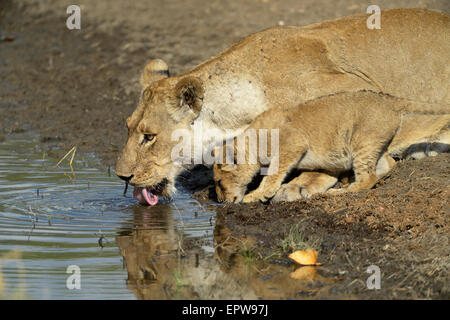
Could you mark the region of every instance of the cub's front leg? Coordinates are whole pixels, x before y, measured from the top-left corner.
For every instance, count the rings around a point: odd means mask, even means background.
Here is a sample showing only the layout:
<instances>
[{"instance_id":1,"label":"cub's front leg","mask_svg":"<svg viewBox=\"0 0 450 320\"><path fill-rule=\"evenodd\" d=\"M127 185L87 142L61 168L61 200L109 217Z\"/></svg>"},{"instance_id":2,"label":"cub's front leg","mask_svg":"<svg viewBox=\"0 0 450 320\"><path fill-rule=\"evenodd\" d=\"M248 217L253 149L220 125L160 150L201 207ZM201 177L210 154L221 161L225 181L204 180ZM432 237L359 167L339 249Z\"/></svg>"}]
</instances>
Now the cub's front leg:
<instances>
[{"instance_id":1,"label":"cub's front leg","mask_svg":"<svg viewBox=\"0 0 450 320\"><path fill-rule=\"evenodd\" d=\"M288 154L282 154L271 161L269 168L269 175L265 176L260 184L257 189L244 196L243 202L252 202L261 201L265 202L275 196L288 172L297 165L298 161L302 158L306 148L301 148L301 151L292 150L292 153Z\"/></svg>"}]
</instances>

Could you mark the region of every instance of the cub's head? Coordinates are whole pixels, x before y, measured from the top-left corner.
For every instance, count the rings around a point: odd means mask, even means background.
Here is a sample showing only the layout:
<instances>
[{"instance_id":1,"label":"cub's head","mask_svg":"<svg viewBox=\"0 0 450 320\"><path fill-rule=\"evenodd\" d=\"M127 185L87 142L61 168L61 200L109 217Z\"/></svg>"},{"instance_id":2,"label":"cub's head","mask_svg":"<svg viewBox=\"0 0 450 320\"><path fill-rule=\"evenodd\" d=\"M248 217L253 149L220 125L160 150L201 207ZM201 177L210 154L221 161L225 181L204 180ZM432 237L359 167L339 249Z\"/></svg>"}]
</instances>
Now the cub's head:
<instances>
[{"instance_id":1,"label":"cub's head","mask_svg":"<svg viewBox=\"0 0 450 320\"><path fill-rule=\"evenodd\" d=\"M237 203L241 202L245 194L246 188L252 177L252 172L248 164L236 164L236 159L235 144L234 148L227 146L214 148L213 152L216 159L221 159L221 163L216 162L213 167L213 172L216 192L218 202L224 202ZM234 154L233 161L230 159L226 159L232 154Z\"/></svg>"},{"instance_id":2,"label":"cub's head","mask_svg":"<svg viewBox=\"0 0 450 320\"><path fill-rule=\"evenodd\" d=\"M246 184L242 184L239 174L238 165L234 164L219 164L215 163L213 169L215 186L218 202L224 202L237 203L241 202L244 196L246 189Z\"/></svg>"},{"instance_id":3,"label":"cub's head","mask_svg":"<svg viewBox=\"0 0 450 320\"><path fill-rule=\"evenodd\" d=\"M172 149L178 142L171 139L173 132L178 129L189 129L191 122L198 117L203 103L204 90L200 79L190 76L180 78L176 77L170 78L167 65L161 60L154 60L147 64L141 77L142 92L138 106L131 116L127 119L126 124L128 131L128 139L121 155L116 164L116 173L119 177L135 187L134 196L141 202L153 205L158 202L158 196L171 196L174 190L174 180L182 169L181 165L172 160Z\"/></svg>"}]
</instances>

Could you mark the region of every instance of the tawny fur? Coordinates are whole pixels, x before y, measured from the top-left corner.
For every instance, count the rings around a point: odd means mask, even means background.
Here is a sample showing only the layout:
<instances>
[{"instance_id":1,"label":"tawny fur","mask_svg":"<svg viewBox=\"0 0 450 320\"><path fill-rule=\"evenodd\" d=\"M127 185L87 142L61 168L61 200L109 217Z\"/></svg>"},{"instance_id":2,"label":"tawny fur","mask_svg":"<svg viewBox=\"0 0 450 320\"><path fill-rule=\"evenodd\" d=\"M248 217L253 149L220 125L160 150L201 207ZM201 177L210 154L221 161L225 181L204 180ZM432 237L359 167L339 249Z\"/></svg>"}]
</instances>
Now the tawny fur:
<instances>
[{"instance_id":1,"label":"tawny fur","mask_svg":"<svg viewBox=\"0 0 450 320\"><path fill-rule=\"evenodd\" d=\"M245 152L246 164L214 164L214 176L218 198L230 202L243 202L266 201L277 195L282 183L291 170L323 171L333 176L350 170L354 171L355 181L345 188L332 190L333 193L356 192L373 187L380 178L389 172L395 162L389 154L390 145L397 135L402 134L404 117L421 113L439 113L435 119L450 125L450 105L419 103L368 91L354 93L340 93L317 99L288 110L273 109L265 112L256 118L247 130L279 129L279 156L269 164L269 170L276 173L265 176L258 188L244 196L247 186L262 167L262 163L250 164L250 149L248 140L244 150L237 150L239 137L235 139L234 150L235 158L239 152ZM307 177L301 176L289 186L285 186L283 193L278 195L275 200L292 200L293 188L305 188L303 192L297 189L298 198L302 194L307 197L316 192L324 192L338 180L309 173ZM268 138L268 144L273 141ZM416 128L421 129L419 124ZM267 149L271 150L270 144Z\"/></svg>"},{"instance_id":2,"label":"tawny fur","mask_svg":"<svg viewBox=\"0 0 450 320\"><path fill-rule=\"evenodd\" d=\"M231 137L238 135L262 112L276 108L289 108L312 99L343 91L356 92L363 89L376 91L415 101L435 103L450 103L450 40L450 15L419 9L396 9L381 12L382 25L380 30L371 30L366 27L367 14L347 17L303 27L275 27L248 36L215 57L184 74L169 78L163 69L167 69L165 63L158 61L147 66L141 79L143 91L138 107L127 121L128 131L128 141L116 165L116 174L130 178L129 183L138 186L153 186L166 178L169 182L164 192L169 196L174 190L174 180L184 167L171 161L171 151L177 142L170 139L175 129L184 129L192 133L193 124L201 122L204 129L216 129ZM404 131L405 142L398 138L399 153L404 153L412 142L431 136L429 127L437 135L442 128L437 125L427 126L422 133L416 129L417 118L411 117L406 120L405 128L414 129L414 135ZM202 88L191 92L201 92L201 97L191 97L195 103L191 107L181 95L179 83L185 80L185 89L190 87L186 80L197 78ZM155 140L149 144L143 143L144 133L156 134ZM221 143L222 139L212 137L203 138L202 144ZM327 123L321 120L322 126Z\"/></svg>"}]
</instances>

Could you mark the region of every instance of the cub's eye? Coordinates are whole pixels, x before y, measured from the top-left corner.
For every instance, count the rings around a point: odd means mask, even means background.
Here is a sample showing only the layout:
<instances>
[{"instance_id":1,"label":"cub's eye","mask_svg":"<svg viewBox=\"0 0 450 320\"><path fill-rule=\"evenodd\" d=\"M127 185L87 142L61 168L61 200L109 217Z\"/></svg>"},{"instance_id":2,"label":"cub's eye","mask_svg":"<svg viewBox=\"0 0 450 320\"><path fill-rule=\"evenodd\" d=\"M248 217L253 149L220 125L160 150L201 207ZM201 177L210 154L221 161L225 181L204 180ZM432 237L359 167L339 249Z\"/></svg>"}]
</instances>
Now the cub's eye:
<instances>
[{"instance_id":1,"label":"cub's eye","mask_svg":"<svg viewBox=\"0 0 450 320\"><path fill-rule=\"evenodd\" d=\"M150 142L154 140L156 136L156 134L144 134L144 140L143 138L142 144L144 144L148 142Z\"/></svg>"}]
</instances>

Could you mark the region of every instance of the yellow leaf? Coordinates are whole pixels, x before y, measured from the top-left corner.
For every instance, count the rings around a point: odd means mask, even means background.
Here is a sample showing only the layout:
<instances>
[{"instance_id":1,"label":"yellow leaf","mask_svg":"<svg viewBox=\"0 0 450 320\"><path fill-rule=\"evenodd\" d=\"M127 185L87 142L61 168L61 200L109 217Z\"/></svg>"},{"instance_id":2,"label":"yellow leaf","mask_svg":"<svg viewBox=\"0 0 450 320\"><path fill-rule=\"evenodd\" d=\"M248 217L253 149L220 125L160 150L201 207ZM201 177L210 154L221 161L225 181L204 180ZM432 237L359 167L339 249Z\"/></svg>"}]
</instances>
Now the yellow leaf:
<instances>
[{"instance_id":1,"label":"yellow leaf","mask_svg":"<svg viewBox=\"0 0 450 320\"><path fill-rule=\"evenodd\" d=\"M289 255L289 258L293 260L297 263L303 265L321 265L317 263L317 259L318 255L317 251L310 249L306 250L296 251Z\"/></svg>"}]
</instances>

